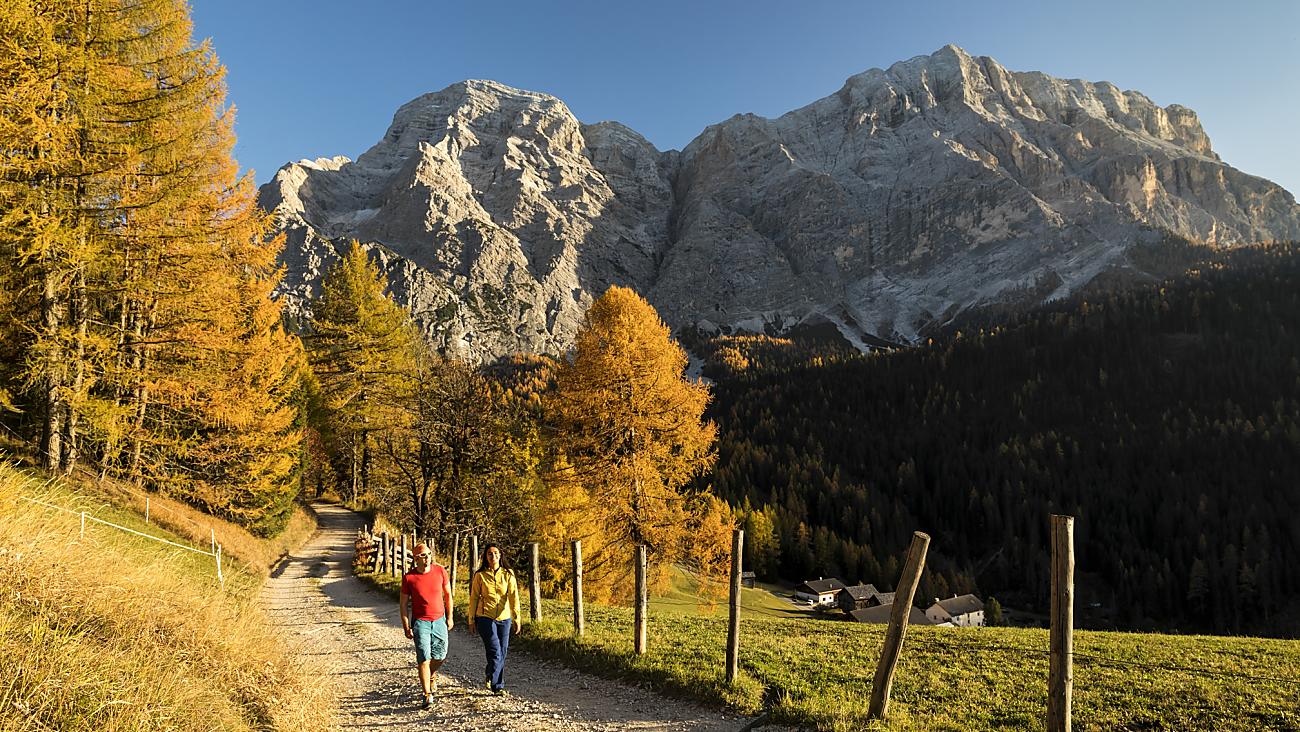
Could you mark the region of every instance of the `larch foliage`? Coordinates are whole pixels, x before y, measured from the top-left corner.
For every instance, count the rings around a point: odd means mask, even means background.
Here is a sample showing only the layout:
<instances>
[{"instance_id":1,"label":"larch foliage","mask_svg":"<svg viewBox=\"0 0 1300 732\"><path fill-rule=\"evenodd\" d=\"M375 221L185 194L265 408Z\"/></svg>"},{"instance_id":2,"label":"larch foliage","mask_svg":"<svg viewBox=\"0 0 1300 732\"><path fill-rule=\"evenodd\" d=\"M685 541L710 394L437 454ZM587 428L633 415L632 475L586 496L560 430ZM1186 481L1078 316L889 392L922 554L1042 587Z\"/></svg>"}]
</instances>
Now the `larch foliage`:
<instances>
[{"instance_id":1,"label":"larch foliage","mask_svg":"<svg viewBox=\"0 0 1300 732\"><path fill-rule=\"evenodd\" d=\"M334 470L341 480L341 494L354 502L369 492L372 462L376 459L376 432L409 427L409 412L403 407L412 398L415 387L416 362L423 344L407 313L385 296L386 280L358 243L353 242L343 257L325 275L320 296L313 302L313 316L307 341L309 357L324 398L326 421L325 432L331 439L330 449L339 461Z\"/></svg>"},{"instance_id":2,"label":"larch foliage","mask_svg":"<svg viewBox=\"0 0 1300 732\"><path fill-rule=\"evenodd\" d=\"M719 541L712 528L704 535L691 531L702 526L699 514L711 505L688 496L687 483L713 465L715 426L702 417L710 397L707 385L685 378L686 357L652 307L631 289L611 287L587 312L572 354L560 367L549 410L567 466L565 480L577 481L588 493L588 511L600 528L600 551L588 552L584 541L584 569L589 568L591 584L615 587L614 594L624 598L635 545L648 544L658 581L663 582L672 563L688 559L688 547L698 541Z\"/></svg>"},{"instance_id":3,"label":"larch foliage","mask_svg":"<svg viewBox=\"0 0 1300 732\"><path fill-rule=\"evenodd\" d=\"M288 410L298 346L279 326L280 311L270 298L278 242L263 242L268 220L255 206L252 179L240 176L233 156L233 112L225 103L224 69L207 43L194 43L188 4L182 0L15 0L0 7L0 150L0 254L6 266L0 309L3 349L22 356L22 371L0 374L14 399L40 430L45 466L67 472L82 462L203 504L254 526L273 530L293 478L299 439Z\"/></svg>"}]
</instances>

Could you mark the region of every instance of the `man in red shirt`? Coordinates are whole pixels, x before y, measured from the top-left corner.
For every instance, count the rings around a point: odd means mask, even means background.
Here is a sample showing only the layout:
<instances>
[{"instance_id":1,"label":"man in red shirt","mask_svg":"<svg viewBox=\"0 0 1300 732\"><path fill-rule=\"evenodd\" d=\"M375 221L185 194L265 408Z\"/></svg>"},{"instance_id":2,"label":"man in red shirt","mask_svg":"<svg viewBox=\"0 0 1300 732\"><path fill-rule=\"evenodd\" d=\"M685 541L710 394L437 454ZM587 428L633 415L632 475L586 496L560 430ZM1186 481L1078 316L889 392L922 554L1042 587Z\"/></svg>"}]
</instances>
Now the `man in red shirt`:
<instances>
[{"instance_id":1,"label":"man in red shirt","mask_svg":"<svg viewBox=\"0 0 1300 732\"><path fill-rule=\"evenodd\" d=\"M422 542L414 547L415 568L404 576L399 594L399 609L406 637L415 641L418 672L424 696L422 708L430 709L432 696L437 687L436 673L446 659L448 644L448 630L454 626L450 583L445 569L432 561L432 551Z\"/></svg>"}]
</instances>

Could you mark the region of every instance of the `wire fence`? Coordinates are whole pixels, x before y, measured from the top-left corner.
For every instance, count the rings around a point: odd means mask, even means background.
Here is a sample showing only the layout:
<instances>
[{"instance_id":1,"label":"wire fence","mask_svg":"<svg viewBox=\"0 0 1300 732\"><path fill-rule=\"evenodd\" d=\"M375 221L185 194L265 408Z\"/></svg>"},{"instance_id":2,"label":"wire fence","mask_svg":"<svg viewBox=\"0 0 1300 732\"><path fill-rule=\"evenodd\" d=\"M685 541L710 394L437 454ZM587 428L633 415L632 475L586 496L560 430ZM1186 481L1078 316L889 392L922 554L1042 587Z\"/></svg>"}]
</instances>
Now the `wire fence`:
<instances>
[{"instance_id":1,"label":"wire fence","mask_svg":"<svg viewBox=\"0 0 1300 732\"><path fill-rule=\"evenodd\" d=\"M80 517L80 534L84 538L88 522L106 526L156 542L183 550L214 558L215 574L219 584L224 590L224 575L222 565L222 548L220 544L216 544L211 552L185 545L108 521L92 514L85 510L77 510L71 509L28 496L19 495L19 499L35 505Z\"/></svg>"},{"instance_id":2,"label":"wire fence","mask_svg":"<svg viewBox=\"0 0 1300 732\"><path fill-rule=\"evenodd\" d=\"M210 553L215 553L219 544L215 528L212 524L205 524L187 516L177 509L164 505L154 505L151 495L124 485L116 481L112 486L112 490L123 492L143 500L146 524L151 523L153 510L160 509L180 521L201 529L206 529L209 535ZM51 454L0 421L0 427L29 449L36 455L42 457L52 457ZM98 485L104 485L102 476L79 465L74 465L72 470L93 481Z\"/></svg>"}]
</instances>

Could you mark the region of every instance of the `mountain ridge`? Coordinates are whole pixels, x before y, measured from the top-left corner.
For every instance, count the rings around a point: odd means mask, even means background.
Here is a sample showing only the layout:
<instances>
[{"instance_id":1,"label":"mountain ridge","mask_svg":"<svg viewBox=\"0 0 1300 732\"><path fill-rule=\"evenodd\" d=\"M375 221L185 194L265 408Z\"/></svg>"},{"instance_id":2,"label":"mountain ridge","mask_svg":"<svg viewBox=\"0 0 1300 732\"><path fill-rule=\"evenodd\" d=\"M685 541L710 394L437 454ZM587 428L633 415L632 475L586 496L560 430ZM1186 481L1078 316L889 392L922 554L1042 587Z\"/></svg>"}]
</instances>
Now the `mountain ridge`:
<instances>
[{"instance_id":1,"label":"mountain ridge","mask_svg":"<svg viewBox=\"0 0 1300 732\"><path fill-rule=\"evenodd\" d=\"M1177 104L1160 107L1143 94L1105 83L1058 79L1039 72L1015 72L949 44L935 52L850 76L837 92L772 119L745 113L707 127L682 150L661 151L634 130L613 120L583 125L557 97L480 79L460 82L400 106L382 140L355 160L324 158L285 165L259 195L287 236L283 293L291 311L305 316L322 273L348 239L361 240L388 274L395 298L409 307L429 339L448 353L480 362L517 351L561 353L568 348L587 305L613 283L643 292L671 326L711 332L779 332L795 325L829 322L862 348L874 336L905 341L971 307L1009 297L1062 297L1114 269L1132 269L1128 248L1169 234L1222 246L1300 237L1300 210L1290 192L1221 162L1193 111Z\"/></svg>"}]
</instances>

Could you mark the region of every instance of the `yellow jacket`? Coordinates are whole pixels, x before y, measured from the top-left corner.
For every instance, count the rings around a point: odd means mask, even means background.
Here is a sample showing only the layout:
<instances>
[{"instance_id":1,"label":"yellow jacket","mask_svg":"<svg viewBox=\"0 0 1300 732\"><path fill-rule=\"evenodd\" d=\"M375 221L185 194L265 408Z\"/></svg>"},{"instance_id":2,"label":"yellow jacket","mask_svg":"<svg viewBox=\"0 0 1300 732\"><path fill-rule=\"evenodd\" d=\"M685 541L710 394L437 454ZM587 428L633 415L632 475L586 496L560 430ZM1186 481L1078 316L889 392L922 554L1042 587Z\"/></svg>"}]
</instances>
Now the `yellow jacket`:
<instances>
[{"instance_id":1,"label":"yellow jacket","mask_svg":"<svg viewBox=\"0 0 1300 732\"><path fill-rule=\"evenodd\" d=\"M468 609L469 620L472 624L476 617L484 617L494 620L514 619L517 623L522 621L519 608L519 596L516 578L512 570L499 567L496 571L487 569L476 572L471 581L470 597Z\"/></svg>"}]
</instances>

